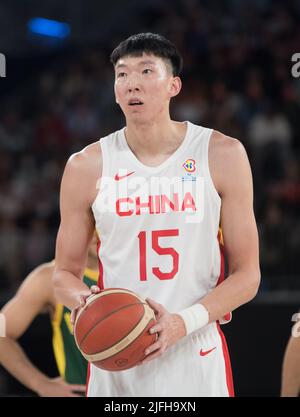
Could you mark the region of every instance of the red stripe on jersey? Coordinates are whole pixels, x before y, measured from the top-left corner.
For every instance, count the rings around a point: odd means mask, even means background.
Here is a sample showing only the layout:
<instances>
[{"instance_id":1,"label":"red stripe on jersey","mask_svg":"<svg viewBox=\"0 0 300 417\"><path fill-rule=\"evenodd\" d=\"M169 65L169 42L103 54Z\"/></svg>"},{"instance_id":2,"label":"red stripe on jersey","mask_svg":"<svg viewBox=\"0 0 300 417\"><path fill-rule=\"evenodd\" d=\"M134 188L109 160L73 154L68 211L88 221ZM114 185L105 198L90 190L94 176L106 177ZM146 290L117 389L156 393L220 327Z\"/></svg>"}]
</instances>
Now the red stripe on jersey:
<instances>
[{"instance_id":1,"label":"red stripe on jersey","mask_svg":"<svg viewBox=\"0 0 300 417\"><path fill-rule=\"evenodd\" d=\"M97 251L98 260L99 268L98 285L101 290L105 289L104 288L103 277L103 266L99 256L99 251L101 244L100 238L98 236ZM88 393L88 388L90 380L90 363L88 363L87 373L86 388L86 397Z\"/></svg>"},{"instance_id":2,"label":"red stripe on jersey","mask_svg":"<svg viewBox=\"0 0 300 417\"><path fill-rule=\"evenodd\" d=\"M231 363L226 340L224 335L220 327L219 321L218 323L217 321L217 326L218 332L221 338L223 355L225 363L226 381L229 397L234 397L235 396L234 391L233 379L232 374Z\"/></svg>"},{"instance_id":3,"label":"red stripe on jersey","mask_svg":"<svg viewBox=\"0 0 300 417\"><path fill-rule=\"evenodd\" d=\"M99 237L98 240L99 238L97 246L97 252L99 267L98 285L98 286L102 291L104 288L103 271L103 266L99 256L99 250L101 245L101 241Z\"/></svg>"},{"instance_id":4,"label":"red stripe on jersey","mask_svg":"<svg viewBox=\"0 0 300 417\"><path fill-rule=\"evenodd\" d=\"M218 238L220 250L220 255L221 261L220 259L221 264L220 269L220 274L216 285L218 285L224 281L225 277L225 254L224 245L222 241L222 232L220 228L219 230L218 235L217 239Z\"/></svg>"},{"instance_id":5,"label":"red stripe on jersey","mask_svg":"<svg viewBox=\"0 0 300 417\"><path fill-rule=\"evenodd\" d=\"M222 230L223 229L219 228L218 237L217 237L219 242L220 252L220 273L216 286L217 286L223 282L225 278L225 251L222 234ZM227 322L231 321L232 313L230 312L223 316L223 320L226 322ZM224 324L224 323L225 322L221 323Z\"/></svg>"},{"instance_id":6,"label":"red stripe on jersey","mask_svg":"<svg viewBox=\"0 0 300 417\"><path fill-rule=\"evenodd\" d=\"M88 361L87 368L87 372L86 385L86 389L85 396L87 397L88 392L88 388L90 380L90 364Z\"/></svg>"},{"instance_id":7,"label":"red stripe on jersey","mask_svg":"<svg viewBox=\"0 0 300 417\"><path fill-rule=\"evenodd\" d=\"M230 358L229 354L226 340L224 335L220 327L219 321L217 321L217 326L218 332L221 338L223 355L225 364L226 380L228 392L230 397L234 397L234 389L232 373ZM218 236L220 251L220 258L221 256L220 264L221 262L220 269L220 274L217 283L217 285L221 284L225 278L225 250L222 235L222 231L220 227L218 234ZM224 320L230 320L231 313L229 313L224 316Z\"/></svg>"}]
</instances>

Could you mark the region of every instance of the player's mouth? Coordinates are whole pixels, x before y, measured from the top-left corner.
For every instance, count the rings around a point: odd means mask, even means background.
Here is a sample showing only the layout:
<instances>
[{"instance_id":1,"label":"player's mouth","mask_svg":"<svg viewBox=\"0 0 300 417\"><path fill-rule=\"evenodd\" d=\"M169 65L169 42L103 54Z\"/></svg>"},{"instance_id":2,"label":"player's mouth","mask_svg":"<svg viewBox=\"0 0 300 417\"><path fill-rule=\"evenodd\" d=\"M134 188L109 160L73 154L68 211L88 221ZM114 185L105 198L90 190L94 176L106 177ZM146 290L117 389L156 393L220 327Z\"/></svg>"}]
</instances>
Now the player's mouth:
<instances>
[{"instance_id":1,"label":"player's mouth","mask_svg":"<svg viewBox=\"0 0 300 417\"><path fill-rule=\"evenodd\" d=\"M132 107L136 106L140 106L144 104L141 100L134 98L133 98L128 101L128 105Z\"/></svg>"}]
</instances>

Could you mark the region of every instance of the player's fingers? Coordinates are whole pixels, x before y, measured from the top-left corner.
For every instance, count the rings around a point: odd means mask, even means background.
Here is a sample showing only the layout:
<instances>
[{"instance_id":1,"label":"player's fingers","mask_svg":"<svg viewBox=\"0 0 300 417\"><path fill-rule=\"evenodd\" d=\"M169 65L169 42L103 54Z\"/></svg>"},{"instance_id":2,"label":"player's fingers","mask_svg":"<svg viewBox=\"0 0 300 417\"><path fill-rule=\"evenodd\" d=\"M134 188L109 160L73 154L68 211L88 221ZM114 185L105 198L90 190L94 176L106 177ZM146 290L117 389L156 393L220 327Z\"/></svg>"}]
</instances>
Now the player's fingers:
<instances>
[{"instance_id":1,"label":"player's fingers","mask_svg":"<svg viewBox=\"0 0 300 417\"><path fill-rule=\"evenodd\" d=\"M146 298L146 302L153 308L155 309L153 310L160 311L160 309L161 305L155 301L149 298Z\"/></svg>"},{"instance_id":2,"label":"player's fingers","mask_svg":"<svg viewBox=\"0 0 300 417\"><path fill-rule=\"evenodd\" d=\"M102 292L101 291L100 289L97 285L93 285L90 287L90 291L95 294L98 293Z\"/></svg>"},{"instance_id":3,"label":"player's fingers","mask_svg":"<svg viewBox=\"0 0 300 417\"><path fill-rule=\"evenodd\" d=\"M142 362L142 364L148 363L150 361L160 356L161 356L162 352L160 349L151 354L146 357Z\"/></svg>"},{"instance_id":4,"label":"player's fingers","mask_svg":"<svg viewBox=\"0 0 300 417\"><path fill-rule=\"evenodd\" d=\"M82 394L78 394L71 392L66 396L69 397L82 397Z\"/></svg>"},{"instance_id":5,"label":"player's fingers","mask_svg":"<svg viewBox=\"0 0 300 417\"><path fill-rule=\"evenodd\" d=\"M58 382L62 381L60 382L64 382L64 380L61 376L57 376L59 377L52 378L52 381Z\"/></svg>"},{"instance_id":6,"label":"player's fingers","mask_svg":"<svg viewBox=\"0 0 300 417\"><path fill-rule=\"evenodd\" d=\"M79 299L80 305L80 307L83 307L86 303L86 299L87 299L89 295L80 295Z\"/></svg>"},{"instance_id":7,"label":"player's fingers","mask_svg":"<svg viewBox=\"0 0 300 417\"><path fill-rule=\"evenodd\" d=\"M153 310L157 313L158 317L159 319L160 317L163 312L163 306L160 304L149 298L146 299L147 302Z\"/></svg>"},{"instance_id":8,"label":"player's fingers","mask_svg":"<svg viewBox=\"0 0 300 417\"><path fill-rule=\"evenodd\" d=\"M146 356L155 351L161 348L161 343L162 342L158 341L154 343L153 344L146 348L145 353Z\"/></svg>"},{"instance_id":9,"label":"player's fingers","mask_svg":"<svg viewBox=\"0 0 300 417\"><path fill-rule=\"evenodd\" d=\"M75 323L78 310L78 308L76 308L72 310L71 313L70 320L72 325L76 324Z\"/></svg>"},{"instance_id":10,"label":"player's fingers","mask_svg":"<svg viewBox=\"0 0 300 417\"><path fill-rule=\"evenodd\" d=\"M71 391L85 392L86 388L86 387L87 386L83 385L70 384L69 387L73 390Z\"/></svg>"},{"instance_id":11,"label":"player's fingers","mask_svg":"<svg viewBox=\"0 0 300 417\"><path fill-rule=\"evenodd\" d=\"M155 325L151 328L150 327L149 333L152 334L157 333L162 331L163 329L162 325L159 323L158 323Z\"/></svg>"}]
</instances>

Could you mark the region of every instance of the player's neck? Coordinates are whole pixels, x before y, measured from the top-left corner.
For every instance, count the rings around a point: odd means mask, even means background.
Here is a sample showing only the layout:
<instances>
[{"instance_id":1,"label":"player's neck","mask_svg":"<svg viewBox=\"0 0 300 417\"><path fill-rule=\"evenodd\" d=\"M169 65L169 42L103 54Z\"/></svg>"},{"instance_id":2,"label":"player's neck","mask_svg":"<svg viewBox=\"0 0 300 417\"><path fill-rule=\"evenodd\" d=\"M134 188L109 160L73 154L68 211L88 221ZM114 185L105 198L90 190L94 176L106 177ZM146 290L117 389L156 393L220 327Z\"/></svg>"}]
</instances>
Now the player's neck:
<instances>
[{"instance_id":1,"label":"player's neck","mask_svg":"<svg viewBox=\"0 0 300 417\"><path fill-rule=\"evenodd\" d=\"M128 123L125 132L127 142L133 153L138 157L141 155L148 157L155 156L158 154L169 155L173 153L179 147L185 136L187 126L183 123L172 121L170 118L163 121L158 120L158 121L141 124Z\"/></svg>"}]
</instances>

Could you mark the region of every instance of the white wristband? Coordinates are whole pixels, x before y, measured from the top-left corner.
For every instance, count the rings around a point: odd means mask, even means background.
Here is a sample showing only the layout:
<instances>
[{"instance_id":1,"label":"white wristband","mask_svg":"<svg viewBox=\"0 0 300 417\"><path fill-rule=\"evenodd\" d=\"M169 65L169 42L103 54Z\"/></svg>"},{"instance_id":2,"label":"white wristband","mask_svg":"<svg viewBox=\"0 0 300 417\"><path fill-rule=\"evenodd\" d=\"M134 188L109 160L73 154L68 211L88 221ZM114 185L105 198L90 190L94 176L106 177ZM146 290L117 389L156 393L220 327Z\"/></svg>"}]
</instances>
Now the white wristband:
<instances>
[{"instance_id":1,"label":"white wristband","mask_svg":"<svg viewBox=\"0 0 300 417\"><path fill-rule=\"evenodd\" d=\"M184 322L186 330L186 335L190 334L196 330L201 328L208 324L209 320L209 314L207 310L202 304L198 303L194 305L183 310L178 313L182 318Z\"/></svg>"}]
</instances>

